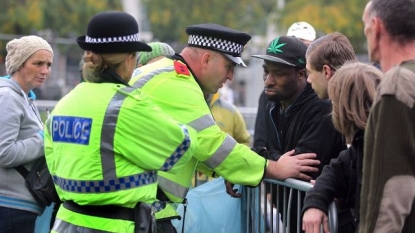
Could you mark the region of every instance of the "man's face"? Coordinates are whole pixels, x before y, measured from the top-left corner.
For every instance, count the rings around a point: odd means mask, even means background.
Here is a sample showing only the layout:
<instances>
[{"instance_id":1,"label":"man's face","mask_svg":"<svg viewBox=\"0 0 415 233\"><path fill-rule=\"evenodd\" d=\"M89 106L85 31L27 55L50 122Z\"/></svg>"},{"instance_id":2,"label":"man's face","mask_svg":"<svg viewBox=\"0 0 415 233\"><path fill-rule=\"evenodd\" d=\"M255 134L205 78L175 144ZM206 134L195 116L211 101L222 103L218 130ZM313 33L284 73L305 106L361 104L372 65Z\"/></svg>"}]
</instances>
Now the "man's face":
<instances>
[{"instance_id":1,"label":"man's face","mask_svg":"<svg viewBox=\"0 0 415 233\"><path fill-rule=\"evenodd\" d=\"M374 62L379 62L378 44L376 34L374 30L373 17L370 13L371 11L372 4L370 1L366 6L363 14L362 19L364 26L364 33L367 39L367 45L369 57L370 60Z\"/></svg>"},{"instance_id":2,"label":"man's face","mask_svg":"<svg viewBox=\"0 0 415 233\"><path fill-rule=\"evenodd\" d=\"M206 68L203 73L198 79L200 83L204 93L208 93L212 94L216 93L219 89L223 87L224 83L228 80L232 80L234 75L234 69L236 64L228 58L222 54L217 52L211 52L209 60L206 64Z\"/></svg>"},{"instance_id":3,"label":"man's face","mask_svg":"<svg viewBox=\"0 0 415 233\"><path fill-rule=\"evenodd\" d=\"M300 87L299 82L299 74L295 68L291 66L285 65L279 63L268 61L264 61L263 67L264 73L263 73L265 88L265 93L268 99L268 100L276 102L287 100L294 98L299 90Z\"/></svg>"},{"instance_id":4,"label":"man's face","mask_svg":"<svg viewBox=\"0 0 415 233\"><path fill-rule=\"evenodd\" d=\"M308 58L307 60L306 68L308 76L307 81L309 83L310 83L313 89L316 93L320 99L328 99L328 94L327 90L328 84L328 80L325 73L324 69L321 70L323 71L318 71L315 69L313 67L308 61Z\"/></svg>"}]
</instances>

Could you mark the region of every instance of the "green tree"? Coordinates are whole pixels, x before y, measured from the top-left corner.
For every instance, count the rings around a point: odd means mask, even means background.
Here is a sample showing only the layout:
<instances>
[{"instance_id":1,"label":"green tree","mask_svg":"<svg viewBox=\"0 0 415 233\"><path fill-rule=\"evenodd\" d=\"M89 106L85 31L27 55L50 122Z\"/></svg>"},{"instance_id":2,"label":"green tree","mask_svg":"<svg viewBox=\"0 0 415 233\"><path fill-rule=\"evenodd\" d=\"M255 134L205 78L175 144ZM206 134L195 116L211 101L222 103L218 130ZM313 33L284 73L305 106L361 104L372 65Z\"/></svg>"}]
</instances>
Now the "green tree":
<instances>
[{"instance_id":1,"label":"green tree","mask_svg":"<svg viewBox=\"0 0 415 233\"><path fill-rule=\"evenodd\" d=\"M365 38L363 32L363 26L361 18L366 1L358 0L350 0L346 1L342 0L293 0L288 1L283 11L280 12L281 16L280 24L287 28L294 22L299 21L306 21L313 25L320 34L328 34L337 31L348 37L355 49L356 53L360 53L366 50L364 46Z\"/></svg>"},{"instance_id":2,"label":"green tree","mask_svg":"<svg viewBox=\"0 0 415 233\"><path fill-rule=\"evenodd\" d=\"M121 1L117 0L58 0L2 0L0 11L0 32L7 34L17 34L22 35L33 34L40 30L49 29L53 30L55 36L62 37L67 37L73 35L79 35L84 33L87 23L92 16L102 11L111 10L122 10Z\"/></svg>"},{"instance_id":3,"label":"green tree","mask_svg":"<svg viewBox=\"0 0 415 233\"><path fill-rule=\"evenodd\" d=\"M85 33L87 24L90 18L94 15L98 13L103 11L114 10L122 10L121 0L75 0L58 0L60 1L52 0L42 0L45 2L48 9L54 9L56 10L50 11L44 10L45 14L44 27L53 29L57 34L56 36L63 37L69 37L75 35L80 35Z\"/></svg>"},{"instance_id":4,"label":"green tree","mask_svg":"<svg viewBox=\"0 0 415 233\"><path fill-rule=\"evenodd\" d=\"M241 0L237 1L231 0L213 0L205 1L183 0L177 1L155 0L144 0L142 4L146 7L151 27L154 37L162 41L171 42L177 41L184 43L187 39L185 29L188 25L203 23L217 23L222 25L240 30L247 31L253 34L264 34L266 29L267 17L270 11L275 10L275 0Z\"/></svg>"},{"instance_id":5,"label":"green tree","mask_svg":"<svg viewBox=\"0 0 415 233\"><path fill-rule=\"evenodd\" d=\"M24 35L37 34L41 31L48 29L52 32L51 36L58 37L74 38L85 33L87 24L90 18L94 15L100 12L110 10L122 10L121 0L1 0L0 15L0 32L3 34L9 34ZM6 53L5 48L6 40L0 40L0 63Z\"/></svg>"}]
</instances>

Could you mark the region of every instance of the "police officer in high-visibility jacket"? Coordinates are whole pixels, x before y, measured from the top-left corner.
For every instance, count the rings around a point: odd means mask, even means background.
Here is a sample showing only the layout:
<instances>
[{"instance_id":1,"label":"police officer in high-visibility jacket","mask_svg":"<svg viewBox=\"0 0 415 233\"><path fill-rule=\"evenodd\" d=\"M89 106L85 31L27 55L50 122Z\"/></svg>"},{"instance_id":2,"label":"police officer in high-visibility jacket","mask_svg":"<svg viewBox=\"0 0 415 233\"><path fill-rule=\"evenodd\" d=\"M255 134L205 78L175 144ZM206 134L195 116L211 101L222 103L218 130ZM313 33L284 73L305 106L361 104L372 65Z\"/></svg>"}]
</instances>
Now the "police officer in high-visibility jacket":
<instances>
[{"instance_id":1,"label":"police officer in high-visibility jacket","mask_svg":"<svg viewBox=\"0 0 415 233\"><path fill-rule=\"evenodd\" d=\"M156 202L157 180L157 170L173 172L177 171L187 164L197 145L197 139L195 130L174 120L157 106L141 90L127 85L137 62L136 51L151 51L151 47L138 41L138 24L132 16L123 12L104 12L93 17L88 25L87 34L77 39L77 43L85 52L82 59L82 75L86 82L82 82L58 102L46 123L45 136L45 149L47 162L60 198L63 202L58 211L52 232L109 232L146 233L155 231L153 209L151 205Z\"/></svg>"},{"instance_id":2,"label":"police officer in high-visibility jacket","mask_svg":"<svg viewBox=\"0 0 415 233\"><path fill-rule=\"evenodd\" d=\"M184 48L182 52L139 68L141 72L130 80L130 84L147 94L166 112L177 120L197 130L198 146L191 161L180 173L159 172L159 186L158 199L178 203L183 201L186 195L198 161L206 167L206 172L215 173L223 177L231 183L227 183L227 191L232 196L238 196L232 189L232 183L254 186L259 185L263 178L284 179L290 177L300 178L305 180L310 178L303 173L317 170L314 166L320 163L314 159L316 154L304 154L293 156L294 152L289 152L277 161L269 161L259 156L244 145L238 143L215 124L208 106L204 97L205 93L216 93L228 79L232 81L235 65L245 66L241 58L241 54L246 43L250 40L251 35L216 24L201 24L188 27L186 31L189 35L188 46ZM172 206L168 205L164 209L156 213L159 232L167 233L176 232L169 219L178 217Z\"/></svg>"}]
</instances>

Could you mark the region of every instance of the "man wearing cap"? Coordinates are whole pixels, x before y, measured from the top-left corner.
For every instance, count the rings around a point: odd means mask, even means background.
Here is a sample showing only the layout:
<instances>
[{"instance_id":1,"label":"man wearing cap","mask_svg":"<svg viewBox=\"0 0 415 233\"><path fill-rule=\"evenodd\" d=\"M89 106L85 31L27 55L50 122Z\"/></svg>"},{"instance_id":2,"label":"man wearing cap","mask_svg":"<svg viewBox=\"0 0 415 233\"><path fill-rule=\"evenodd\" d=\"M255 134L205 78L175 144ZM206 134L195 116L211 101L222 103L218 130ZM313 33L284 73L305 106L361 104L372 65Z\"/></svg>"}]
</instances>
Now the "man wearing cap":
<instances>
[{"instance_id":1,"label":"man wearing cap","mask_svg":"<svg viewBox=\"0 0 415 233\"><path fill-rule=\"evenodd\" d=\"M133 77L130 83L134 88L139 88L151 97L153 101L174 118L197 130L199 146L192 159L179 175L166 172L159 172L159 189L158 196L160 200L179 203L183 201L187 193L198 162L205 167L205 172L211 175L215 174L223 177L233 183L254 186L259 185L263 178L284 179L288 177L294 177L302 179L311 179L304 172L316 172L317 168L309 167L320 163L313 159L316 155L309 153L292 157L293 152L288 152L277 162L264 159L259 156L248 147L237 143L233 138L222 131L215 123L205 99L207 93L214 94L228 80L233 78L235 65L246 66L240 57L246 43L250 40L251 35L216 24L200 24L187 27L186 31L189 36L188 46L183 49L181 53L169 58L164 58L150 65L141 67L141 73L137 76ZM175 232L170 220L179 217L172 206L169 204L156 215L160 232ZM226 189L230 195L236 196L230 184Z\"/></svg>"},{"instance_id":2,"label":"man wearing cap","mask_svg":"<svg viewBox=\"0 0 415 233\"><path fill-rule=\"evenodd\" d=\"M265 94L270 102L267 106L266 111L270 113L267 120L272 122L271 126L268 130L268 143L275 143L275 150L270 153L265 148L255 148L262 156L275 160L279 160L281 155L291 150L295 150L295 154L306 153L317 153L317 158L320 162L319 171L344 148L341 135L335 129L332 123L329 115L331 111L331 103L327 100L320 100L311 87L306 81L307 77L305 69L306 64L305 55L307 47L302 41L294 37L282 36L276 38L270 42L264 55L253 55L253 57L263 59ZM296 211L290 211L293 215L291 218L291 230L295 232L296 226ZM320 172L308 173L314 180L320 173ZM275 139L271 135L276 135ZM282 198L278 200L282 203ZM281 197L284 195L277 195Z\"/></svg>"},{"instance_id":3,"label":"man wearing cap","mask_svg":"<svg viewBox=\"0 0 415 233\"><path fill-rule=\"evenodd\" d=\"M216 122L220 128L231 136L239 143L247 145L249 144L250 137L249 133L246 128L246 124L242 115L233 104L229 103L221 98L220 91L214 94L206 94L206 100L211 110L213 116ZM132 76L136 76L141 72L140 67L144 65L150 64L159 60L167 56L171 56L175 53L172 47L166 43L160 42L152 42L147 44L152 48L152 52L139 52L138 55L137 69L135 69ZM195 185L199 185L204 182L209 178L204 174L199 175L196 173L197 180Z\"/></svg>"},{"instance_id":4,"label":"man wearing cap","mask_svg":"<svg viewBox=\"0 0 415 233\"><path fill-rule=\"evenodd\" d=\"M264 91L262 91L258 101L258 107L256 117L254 134L253 147L266 147L270 151L274 150L275 146L271 143L267 143L267 129L271 127L266 120L269 113L265 110L268 103L266 96ZM311 44L316 38L316 32L313 26L306 22L294 22L288 29L286 35L289 36L295 37L299 39L304 42L307 46Z\"/></svg>"}]
</instances>

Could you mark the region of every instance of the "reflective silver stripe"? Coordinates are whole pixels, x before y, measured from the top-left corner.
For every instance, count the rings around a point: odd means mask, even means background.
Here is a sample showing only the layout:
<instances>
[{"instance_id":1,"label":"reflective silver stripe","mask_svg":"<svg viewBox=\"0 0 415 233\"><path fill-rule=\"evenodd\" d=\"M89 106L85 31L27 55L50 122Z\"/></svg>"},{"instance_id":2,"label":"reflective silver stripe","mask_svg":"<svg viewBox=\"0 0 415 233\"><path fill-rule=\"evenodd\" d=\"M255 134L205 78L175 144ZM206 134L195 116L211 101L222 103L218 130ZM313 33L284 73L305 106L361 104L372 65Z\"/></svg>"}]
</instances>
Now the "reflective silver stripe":
<instances>
[{"instance_id":1,"label":"reflective silver stripe","mask_svg":"<svg viewBox=\"0 0 415 233\"><path fill-rule=\"evenodd\" d=\"M164 72L169 72L174 71L174 66L166 66L168 67L163 67L163 68L152 71L149 73L144 75L135 82L132 86L132 87L137 88L141 88L149 81L155 76Z\"/></svg>"},{"instance_id":2,"label":"reflective silver stripe","mask_svg":"<svg viewBox=\"0 0 415 233\"><path fill-rule=\"evenodd\" d=\"M198 132L199 132L205 129L214 125L215 125L214 119L213 118L211 114L207 114L203 116L199 118L198 118L187 124L188 125L190 126Z\"/></svg>"},{"instance_id":3,"label":"reflective silver stripe","mask_svg":"<svg viewBox=\"0 0 415 233\"><path fill-rule=\"evenodd\" d=\"M165 171L166 171L170 170L185 153L188 149L190 146L191 141L188 133L188 129L184 125L180 125L185 135L185 139L183 141L161 167L160 170ZM134 88L141 88L149 81L155 76L165 72L170 72L174 71L174 66L168 66L160 69L154 70L149 73L144 75L135 82L132 86Z\"/></svg>"},{"instance_id":4,"label":"reflective silver stripe","mask_svg":"<svg viewBox=\"0 0 415 233\"><path fill-rule=\"evenodd\" d=\"M191 141L189 135L188 130L185 125L180 125L181 128L184 134L184 139L182 142L165 162L160 169L160 170L165 171L167 171L171 169L179 160L186 152L189 148L191 144Z\"/></svg>"},{"instance_id":5,"label":"reflective silver stripe","mask_svg":"<svg viewBox=\"0 0 415 233\"><path fill-rule=\"evenodd\" d=\"M224 161L231 152L236 145L237 143L231 136L227 135L225 139L220 146L210 158L203 162L203 163L209 167L209 168L214 169Z\"/></svg>"},{"instance_id":6,"label":"reflective silver stripe","mask_svg":"<svg viewBox=\"0 0 415 233\"><path fill-rule=\"evenodd\" d=\"M65 230L69 229L69 228L73 225L69 223L60 219L56 218L53 226L52 230L56 231L60 233L65 232Z\"/></svg>"},{"instance_id":7,"label":"reflective silver stripe","mask_svg":"<svg viewBox=\"0 0 415 233\"><path fill-rule=\"evenodd\" d=\"M105 193L117 191L122 190L126 190L146 185L155 183L157 180L157 171L149 171L133 175L117 178L109 180L79 180L67 179L57 176L53 176L54 183L59 186L63 190L68 192L79 193Z\"/></svg>"},{"instance_id":8,"label":"reflective silver stripe","mask_svg":"<svg viewBox=\"0 0 415 233\"><path fill-rule=\"evenodd\" d=\"M101 140L100 147L101 161L104 180L108 181L117 179L116 172L115 164L114 145L114 140L115 134L116 124L119 114L123 102L127 96L125 93L131 93L137 89L130 87L125 87L121 91L117 91L109 103L107 107L103 121L101 133Z\"/></svg>"},{"instance_id":9,"label":"reflective silver stripe","mask_svg":"<svg viewBox=\"0 0 415 233\"><path fill-rule=\"evenodd\" d=\"M111 233L111 232L94 229L78 226L57 218L54 223L53 228L52 230L61 233L84 232L105 233Z\"/></svg>"},{"instance_id":10,"label":"reflective silver stripe","mask_svg":"<svg viewBox=\"0 0 415 233\"><path fill-rule=\"evenodd\" d=\"M51 124L52 126L51 122L52 122L51 118L48 118L45 123L47 125L45 127L47 128L49 132L52 132L52 129Z\"/></svg>"},{"instance_id":11,"label":"reflective silver stripe","mask_svg":"<svg viewBox=\"0 0 415 233\"><path fill-rule=\"evenodd\" d=\"M187 186L187 188L182 186L167 179L161 176L159 176L158 179L158 183L161 188L166 191L170 193L179 198L183 199L186 195L189 189Z\"/></svg>"}]
</instances>

